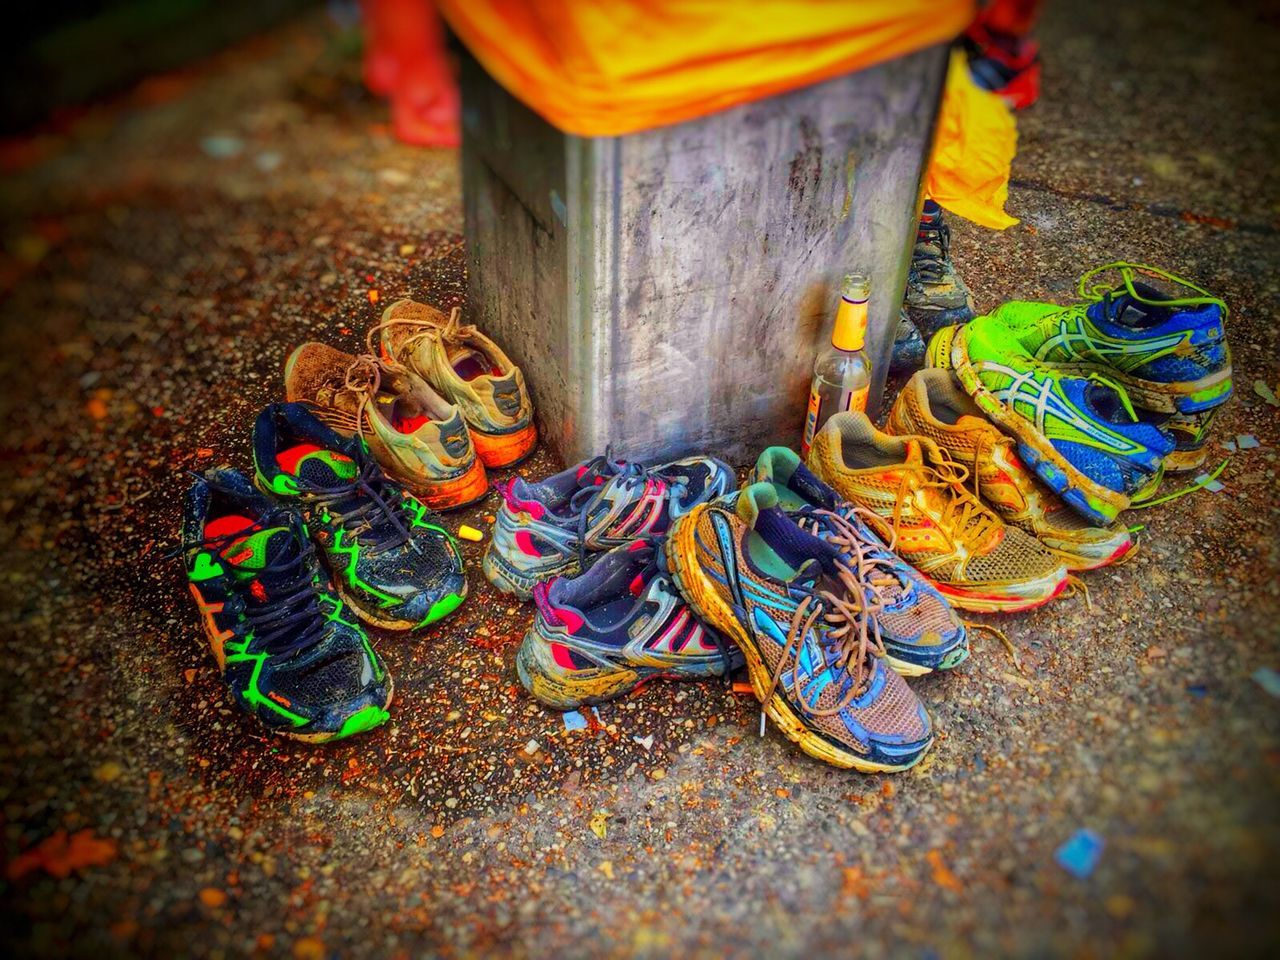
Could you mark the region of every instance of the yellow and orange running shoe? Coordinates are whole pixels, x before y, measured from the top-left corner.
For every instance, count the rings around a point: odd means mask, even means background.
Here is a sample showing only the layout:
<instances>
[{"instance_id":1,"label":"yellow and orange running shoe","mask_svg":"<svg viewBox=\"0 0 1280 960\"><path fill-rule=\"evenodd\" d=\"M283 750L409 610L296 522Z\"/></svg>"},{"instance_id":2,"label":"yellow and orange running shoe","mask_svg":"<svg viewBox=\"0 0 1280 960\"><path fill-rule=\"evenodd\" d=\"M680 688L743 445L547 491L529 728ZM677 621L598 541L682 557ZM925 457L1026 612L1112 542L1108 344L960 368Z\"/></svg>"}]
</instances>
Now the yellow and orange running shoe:
<instances>
[{"instance_id":1,"label":"yellow and orange running shoe","mask_svg":"<svg viewBox=\"0 0 1280 960\"><path fill-rule=\"evenodd\" d=\"M470 430L477 454L487 468L505 468L529 456L538 441L531 402L522 372L497 345L473 326L460 323L460 309L455 307L447 317L432 305L404 299L390 305L383 313L382 321L368 333L369 349L410 368L460 408Z\"/></svg>"},{"instance_id":2,"label":"yellow and orange running shoe","mask_svg":"<svg viewBox=\"0 0 1280 960\"><path fill-rule=\"evenodd\" d=\"M286 400L309 404L317 418L344 436L360 435L384 473L407 488L420 501L436 511L460 507L484 497L490 486L459 408L443 399L412 371L392 365L371 355L356 357L316 341L298 346L285 363Z\"/></svg>"},{"instance_id":3,"label":"yellow and orange running shoe","mask_svg":"<svg viewBox=\"0 0 1280 960\"><path fill-rule=\"evenodd\" d=\"M1016 442L991 423L947 369L924 369L913 375L898 395L885 426L890 435L929 437L949 458L969 471L972 492L1010 525L1030 533L1064 561L1069 571L1079 571L1105 566L1129 555L1135 545L1125 526L1097 527L1068 507L1035 477L1016 454Z\"/></svg>"},{"instance_id":4,"label":"yellow and orange running shoe","mask_svg":"<svg viewBox=\"0 0 1280 960\"><path fill-rule=\"evenodd\" d=\"M1034 608L1058 596L1068 586L1068 573L1061 559L1024 531L1007 525L967 489L968 470L948 458L933 440L922 436L900 437L880 433L862 412L845 412L832 417L814 439L808 458L809 468L847 500L863 510L868 523L889 546L931 580L955 607L980 612L1010 612Z\"/></svg>"}]
</instances>

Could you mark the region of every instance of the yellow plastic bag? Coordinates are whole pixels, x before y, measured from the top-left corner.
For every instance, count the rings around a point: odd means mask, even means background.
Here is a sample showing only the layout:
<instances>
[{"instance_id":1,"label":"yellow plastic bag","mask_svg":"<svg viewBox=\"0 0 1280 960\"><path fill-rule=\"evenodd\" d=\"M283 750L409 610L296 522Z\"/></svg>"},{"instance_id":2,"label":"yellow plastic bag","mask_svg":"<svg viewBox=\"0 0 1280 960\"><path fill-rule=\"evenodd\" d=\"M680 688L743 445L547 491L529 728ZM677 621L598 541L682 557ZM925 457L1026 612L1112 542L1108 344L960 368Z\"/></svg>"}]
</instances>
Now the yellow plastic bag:
<instances>
[{"instance_id":1,"label":"yellow plastic bag","mask_svg":"<svg viewBox=\"0 0 1280 960\"><path fill-rule=\"evenodd\" d=\"M973 18L974 0L597 0L437 0L443 17L472 53L501 85L561 130L584 136L615 136L682 121L865 68L957 37Z\"/></svg>"},{"instance_id":2,"label":"yellow plastic bag","mask_svg":"<svg viewBox=\"0 0 1280 960\"><path fill-rule=\"evenodd\" d=\"M954 50L950 63L932 152L925 179L925 194L957 216L994 229L1004 229L1020 222L1003 211L1008 195L1011 163L1016 152L1017 132L1013 114L1000 97L977 87L972 80L964 54Z\"/></svg>"}]
</instances>

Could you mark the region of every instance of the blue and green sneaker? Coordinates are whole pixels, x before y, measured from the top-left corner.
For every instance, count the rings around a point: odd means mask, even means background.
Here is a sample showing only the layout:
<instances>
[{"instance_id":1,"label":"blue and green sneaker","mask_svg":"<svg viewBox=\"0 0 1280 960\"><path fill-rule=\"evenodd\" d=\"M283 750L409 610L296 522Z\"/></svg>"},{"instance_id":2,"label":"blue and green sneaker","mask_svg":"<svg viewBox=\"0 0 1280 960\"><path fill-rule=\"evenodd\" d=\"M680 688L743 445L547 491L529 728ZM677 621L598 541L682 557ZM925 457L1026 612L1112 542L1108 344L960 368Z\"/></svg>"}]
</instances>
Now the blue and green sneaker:
<instances>
[{"instance_id":1,"label":"blue and green sneaker","mask_svg":"<svg viewBox=\"0 0 1280 960\"><path fill-rule=\"evenodd\" d=\"M311 742L330 741L371 729L387 721L394 684L362 627L334 591L316 556L299 513L271 502L256 491L247 478L229 468L217 468L197 477L185 498L181 549L186 575L216 661L238 704L272 731L291 738Z\"/></svg>"},{"instance_id":2,"label":"blue and green sneaker","mask_svg":"<svg viewBox=\"0 0 1280 960\"><path fill-rule=\"evenodd\" d=\"M454 539L425 505L384 475L359 437L343 437L323 423L302 404L286 403L265 407L255 425L253 442L257 485L272 496L298 505L341 594L364 621L383 628L404 630L423 627L451 613L462 603L467 591L462 558Z\"/></svg>"},{"instance_id":3,"label":"blue and green sneaker","mask_svg":"<svg viewBox=\"0 0 1280 960\"><path fill-rule=\"evenodd\" d=\"M1154 477L1175 445L1171 437L1154 425L1140 422L1124 390L1100 374L1072 375L1033 357L1012 329L995 316L978 317L955 332L950 361L961 384L987 416L1015 438L1019 455L1053 491L1081 515L1101 525L1109 524Z\"/></svg>"},{"instance_id":4,"label":"blue and green sneaker","mask_svg":"<svg viewBox=\"0 0 1280 960\"><path fill-rule=\"evenodd\" d=\"M1151 266L1119 262L1092 269L1081 278L1078 291L1083 301L1069 307L1026 301L1007 302L990 314L1008 327L1031 357L1072 375L1100 374L1120 384L1135 407L1164 414L1196 414L1222 405L1232 394L1232 365L1224 329L1229 310L1223 301L1183 278ZM1164 284L1175 292L1168 294L1138 279L1139 275Z\"/></svg>"}]
</instances>

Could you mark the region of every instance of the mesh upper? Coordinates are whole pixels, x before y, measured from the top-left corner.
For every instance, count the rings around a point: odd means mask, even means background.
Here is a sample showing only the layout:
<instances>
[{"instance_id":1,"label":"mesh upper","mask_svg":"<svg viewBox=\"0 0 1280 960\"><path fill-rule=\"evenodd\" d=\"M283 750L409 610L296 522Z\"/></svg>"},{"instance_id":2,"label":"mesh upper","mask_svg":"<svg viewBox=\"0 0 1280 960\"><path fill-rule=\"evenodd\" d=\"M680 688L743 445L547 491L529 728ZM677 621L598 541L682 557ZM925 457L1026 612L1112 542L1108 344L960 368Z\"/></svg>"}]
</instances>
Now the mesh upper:
<instances>
[{"instance_id":1,"label":"mesh upper","mask_svg":"<svg viewBox=\"0 0 1280 960\"><path fill-rule=\"evenodd\" d=\"M1059 568L1061 564L1038 540L1020 529L1006 526L1004 538L994 550L982 555L972 555L965 566L966 578L972 581L1004 581L1045 576Z\"/></svg>"}]
</instances>

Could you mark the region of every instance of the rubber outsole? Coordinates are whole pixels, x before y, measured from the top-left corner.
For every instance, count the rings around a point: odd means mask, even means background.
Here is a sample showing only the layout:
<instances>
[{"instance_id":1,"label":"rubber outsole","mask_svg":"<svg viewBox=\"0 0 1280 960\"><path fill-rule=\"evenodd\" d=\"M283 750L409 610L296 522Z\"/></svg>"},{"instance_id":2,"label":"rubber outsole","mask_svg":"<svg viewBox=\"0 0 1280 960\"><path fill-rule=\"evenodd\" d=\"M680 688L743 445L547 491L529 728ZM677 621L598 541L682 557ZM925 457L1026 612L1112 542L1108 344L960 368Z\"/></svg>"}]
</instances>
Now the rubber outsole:
<instances>
[{"instance_id":1,"label":"rubber outsole","mask_svg":"<svg viewBox=\"0 0 1280 960\"><path fill-rule=\"evenodd\" d=\"M581 570L576 558L556 568L550 568L536 576L529 576L510 569L510 565L498 554L494 552L492 540L482 557L481 565L482 571L491 584L500 592L511 595L522 601L531 600L533 588L539 583L561 576L575 576Z\"/></svg>"},{"instance_id":2,"label":"rubber outsole","mask_svg":"<svg viewBox=\"0 0 1280 960\"><path fill-rule=\"evenodd\" d=\"M514 466L532 454L537 445L538 435L536 425L532 422L517 431L506 434L495 434L485 433L470 425L470 431L473 444L479 459L488 469L500 469Z\"/></svg>"},{"instance_id":3,"label":"rubber outsole","mask_svg":"<svg viewBox=\"0 0 1280 960\"><path fill-rule=\"evenodd\" d=\"M383 466L384 472L403 485L421 502L430 509L441 511L453 510L473 504L483 499L490 491L490 484L483 464L478 458L461 476L447 480L427 482L408 477Z\"/></svg>"},{"instance_id":4,"label":"rubber outsole","mask_svg":"<svg viewBox=\"0 0 1280 960\"><path fill-rule=\"evenodd\" d=\"M953 607L976 613L1015 613L1035 609L1049 603L1063 592L1069 584L1065 574L1047 592L1031 597L1001 597L990 594L980 594L930 579L930 583L944 595Z\"/></svg>"},{"instance_id":5,"label":"rubber outsole","mask_svg":"<svg viewBox=\"0 0 1280 960\"><path fill-rule=\"evenodd\" d=\"M776 691L766 700L765 693L771 682L768 670L753 640L696 564L687 559L695 556L693 537L698 518L709 506L701 503L676 521L669 532L667 555L671 574L680 593L699 617L732 639L743 653L753 692L765 713L784 735L808 755L837 767L867 773L901 772L917 764L932 746L932 738L908 762L898 765L878 763L836 746L810 730Z\"/></svg>"},{"instance_id":6,"label":"rubber outsole","mask_svg":"<svg viewBox=\"0 0 1280 960\"><path fill-rule=\"evenodd\" d=\"M953 369L968 393L990 418L1015 438L1019 455L1027 466L1066 503L1083 516L1100 525L1107 526L1131 503L1128 496L1100 485L1086 476L1053 448L1051 443L1039 433L1031 423L1004 404L982 383L968 358L966 328L957 333L953 345L951 358Z\"/></svg>"},{"instance_id":7,"label":"rubber outsole","mask_svg":"<svg viewBox=\"0 0 1280 960\"><path fill-rule=\"evenodd\" d=\"M426 617L420 620L408 620L383 617L376 611L368 609L361 600L357 599L353 591L341 584L335 578L333 582L334 588L347 606L351 608L358 618L367 624L385 630L404 632L427 626L442 619L458 608L468 595L468 586L464 579L462 589L454 593L447 594L435 603Z\"/></svg>"},{"instance_id":8,"label":"rubber outsole","mask_svg":"<svg viewBox=\"0 0 1280 960\"><path fill-rule=\"evenodd\" d=\"M1113 551L1098 558L1093 558L1065 549L1058 548L1046 542L1042 538L1041 543L1053 554L1063 560L1069 573L1077 573L1102 568L1120 561L1136 549L1137 545L1133 538L1128 538Z\"/></svg>"}]
</instances>

